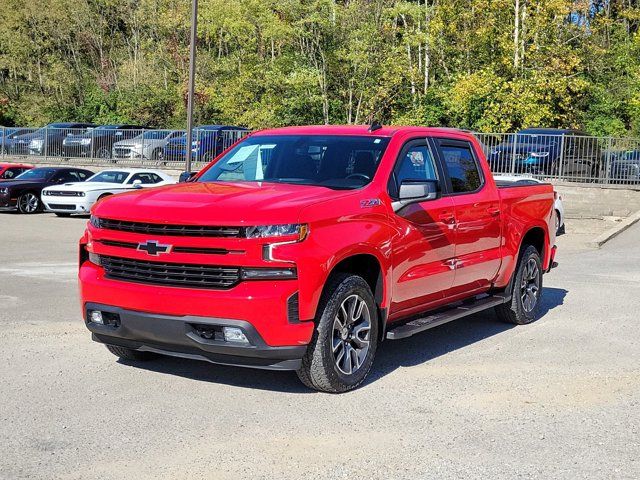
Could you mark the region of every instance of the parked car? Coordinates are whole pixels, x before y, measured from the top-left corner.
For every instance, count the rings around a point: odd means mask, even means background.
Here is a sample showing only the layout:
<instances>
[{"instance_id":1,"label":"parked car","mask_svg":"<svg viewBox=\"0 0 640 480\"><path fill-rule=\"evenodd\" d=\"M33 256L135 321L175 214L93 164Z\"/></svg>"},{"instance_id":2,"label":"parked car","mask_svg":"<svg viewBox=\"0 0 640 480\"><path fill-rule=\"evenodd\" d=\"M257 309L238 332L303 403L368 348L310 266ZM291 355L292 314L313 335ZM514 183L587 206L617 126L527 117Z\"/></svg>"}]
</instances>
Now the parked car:
<instances>
[{"instance_id":1,"label":"parked car","mask_svg":"<svg viewBox=\"0 0 640 480\"><path fill-rule=\"evenodd\" d=\"M640 183L640 150L631 150L612 157L610 167L610 178L613 182L634 183Z\"/></svg>"},{"instance_id":2,"label":"parked car","mask_svg":"<svg viewBox=\"0 0 640 480\"><path fill-rule=\"evenodd\" d=\"M61 167L41 167L28 170L11 180L0 182L0 210L17 210L21 213L29 214L38 212L42 209L41 194L43 188L52 185L59 185L70 182L84 181L94 173L85 169Z\"/></svg>"},{"instance_id":3,"label":"parked car","mask_svg":"<svg viewBox=\"0 0 640 480\"><path fill-rule=\"evenodd\" d=\"M116 159L150 159L160 162L164 160L164 149L169 140L183 136L183 131L159 130L150 130L128 140L124 140L114 143L113 148L112 157Z\"/></svg>"},{"instance_id":4,"label":"parked car","mask_svg":"<svg viewBox=\"0 0 640 480\"><path fill-rule=\"evenodd\" d=\"M160 186L176 183L175 179L161 171L145 169L119 169L117 170L104 170L94 175L85 181L81 182L66 183L60 186L51 186L43 189L42 198L45 208L59 216L69 216L73 214L87 214L95 202L111 195L140 188Z\"/></svg>"},{"instance_id":5,"label":"parked car","mask_svg":"<svg viewBox=\"0 0 640 480\"><path fill-rule=\"evenodd\" d=\"M67 122L65 123L51 123L33 132L23 134L15 137L11 149L9 153L16 155L51 156L60 156L62 152L62 145L64 140L69 134L83 132L88 128L94 127L89 123Z\"/></svg>"},{"instance_id":6,"label":"parked car","mask_svg":"<svg viewBox=\"0 0 640 480\"><path fill-rule=\"evenodd\" d=\"M88 131L79 135L71 135L66 138L63 143L63 156L68 157L90 157L104 159L110 159L112 155L113 144L122 140L130 139L140 134L142 130L149 127L134 125L102 125Z\"/></svg>"},{"instance_id":7,"label":"parked car","mask_svg":"<svg viewBox=\"0 0 640 480\"><path fill-rule=\"evenodd\" d=\"M494 180L499 187L507 187L511 185L536 184L545 183L541 179L533 177L509 175L494 175ZM559 235L564 233L564 209L561 195L554 189L554 196L555 222L556 234Z\"/></svg>"},{"instance_id":8,"label":"parked car","mask_svg":"<svg viewBox=\"0 0 640 480\"><path fill-rule=\"evenodd\" d=\"M242 127L221 125L204 125L194 129L192 136L192 157L194 161L210 161L247 133L248 129ZM172 161L184 161L186 156L186 132L182 135L169 141L166 146L164 154L165 160Z\"/></svg>"},{"instance_id":9,"label":"parked car","mask_svg":"<svg viewBox=\"0 0 640 480\"><path fill-rule=\"evenodd\" d=\"M79 280L84 319L93 339L106 345L116 356L134 361L148 359L154 352L219 363L295 371L309 388L330 392L344 392L360 385L369 372L380 340L405 338L441 324L493 307L502 320L517 324L531 323L540 312L543 273L555 266L554 195L550 184L521 184L497 188L476 137L465 132L446 129L370 126L291 127L259 132L244 139L186 183L114 196L97 203L80 245Z\"/></svg>"},{"instance_id":10,"label":"parked car","mask_svg":"<svg viewBox=\"0 0 640 480\"><path fill-rule=\"evenodd\" d=\"M500 173L531 174L556 176L561 173L565 177L576 180L593 180L599 178L602 171L602 165L601 152L597 140L578 130L532 128L519 131L516 135L508 137L506 141L493 148L488 159L493 172ZM516 167L515 171L511 171L512 166Z\"/></svg>"},{"instance_id":11,"label":"parked car","mask_svg":"<svg viewBox=\"0 0 640 480\"><path fill-rule=\"evenodd\" d=\"M31 132L31 130L24 128L4 127L0 129L0 154L6 154L11 152L16 137L26 134Z\"/></svg>"},{"instance_id":12,"label":"parked car","mask_svg":"<svg viewBox=\"0 0 640 480\"><path fill-rule=\"evenodd\" d=\"M34 168L34 166L25 164L13 163L0 163L0 181L10 180L14 178L27 170Z\"/></svg>"}]
</instances>

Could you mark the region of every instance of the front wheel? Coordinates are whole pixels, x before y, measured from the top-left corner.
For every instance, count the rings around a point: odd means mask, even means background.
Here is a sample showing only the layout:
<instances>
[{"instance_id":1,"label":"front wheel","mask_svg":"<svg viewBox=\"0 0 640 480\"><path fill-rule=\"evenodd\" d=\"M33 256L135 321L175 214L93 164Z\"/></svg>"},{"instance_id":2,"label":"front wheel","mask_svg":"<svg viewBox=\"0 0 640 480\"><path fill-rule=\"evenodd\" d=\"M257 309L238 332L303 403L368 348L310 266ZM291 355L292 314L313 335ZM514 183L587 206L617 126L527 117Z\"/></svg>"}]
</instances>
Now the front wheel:
<instances>
[{"instance_id":1,"label":"front wheel","mask_svg":"<svg viewBox=\"0 0 640 480\"><path fill-rule=\"evenodd\" d=\"M515 275L511 301L507 303L495 307L496 312L499 319L505 322L520 325L528 324L536 320L538 315L542 293L542 268L540 255L536 248L531 245L525 247L520 257Z\"/></svg>"},{"instance_id":2,"label":"front wheel","mask_svg":"<svg viewBox=\"0 0 640 480\"><path fill-rule=\"evenodd\" d=\"M333 393L346 392L359 386L365 379L372 365L377 347L378 333L378 317L376 305L370 288L363 278L355 275L338 274L331 279L319 306L316 320L317 326L300 368L297 373L301 381L310 388L321 391Z\"/></svg>"},{"instance_id":3,"label":"front wheel","mask_svg":"<svg viewBox=\"0 0 640 480\"><path fill-rule=\"evenodd\" d=\"M28 192L21 195L18 199L18 209L20 213L25 214L32 214L37 212L40 208L40 201L36 194Z\"/></svg>"}]
</instances>

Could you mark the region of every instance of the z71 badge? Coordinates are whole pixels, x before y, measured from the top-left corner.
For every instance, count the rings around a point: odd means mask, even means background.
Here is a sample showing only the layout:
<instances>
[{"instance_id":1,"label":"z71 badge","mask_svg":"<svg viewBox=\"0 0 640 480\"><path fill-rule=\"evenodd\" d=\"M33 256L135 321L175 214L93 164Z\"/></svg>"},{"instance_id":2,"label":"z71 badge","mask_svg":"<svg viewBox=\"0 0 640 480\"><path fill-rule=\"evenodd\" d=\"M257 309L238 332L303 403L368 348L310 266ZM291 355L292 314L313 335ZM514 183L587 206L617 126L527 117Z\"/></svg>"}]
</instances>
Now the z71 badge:
<instances>
[{"instance_id":1,"label":"z71 badge","mask_svg":"<svg viewBox=\"0 0 640 480\"><path fill-rule=\"evenodd\" d=\"M381 205L381 200L379 199L364 199L366 200L361 200L360 203L361 208L370 208Z\"/></svg>"}]
</instances>

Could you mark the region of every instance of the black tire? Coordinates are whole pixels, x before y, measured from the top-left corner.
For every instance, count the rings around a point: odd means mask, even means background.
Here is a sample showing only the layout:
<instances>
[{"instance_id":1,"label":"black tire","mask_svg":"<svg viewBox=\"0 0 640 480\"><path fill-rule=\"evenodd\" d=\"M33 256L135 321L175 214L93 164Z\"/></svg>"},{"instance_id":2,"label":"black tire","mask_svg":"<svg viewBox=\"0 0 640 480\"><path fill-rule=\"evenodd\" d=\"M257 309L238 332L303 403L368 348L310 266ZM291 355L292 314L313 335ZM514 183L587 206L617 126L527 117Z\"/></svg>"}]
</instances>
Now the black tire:
<instances>
[{"instance_id":1,"label":"black tire","mask_svg":"<svg viewBox=\"0 0 640 480\"><path fill-rule=\"evenodd\" d=\"M306 353L302 360L302 366L297 372L299 378L308 387L315 390L332 393L345 392L356 388L364 381L372 366L378 343L378 310L370 288L363 278L355 275L343 274L336 274L331 277L320 302L316 316L316 328ZM366 312L362 309L360 320L361 322L365 313L369 315L368 346L364 354L364 359L360 360L358 352L351 347L347 350L346 342L355 342L355 340L337 339L338 343L343 343L343 360L346 351L349 358L348 366L352 366L352 358L351 353L355 353L355 362L360 361L360 365L350 374L346 374L339 368L340 359L333 358L337 350L333 347L336 318L338 319L341 306L353 298L357 301L364 302L366 306Z\"/></svg>"},{"instance_id":2,"label":"black tire","mask_svg":"<svg viewBox=\"0 0 640 480\"><path fill-rule=\"evenodd\" d=\"M71 215L70 213L66 213L54 212L56 216L64 218L70 217Z\"/></svg>"},{"instance_id":3,"label":"black tire","mask_svg":"<svg viewBox=\"0 0 640 480\"><path fill-rule=\"evenodd\" d=\"M565 227L563 223L561 226L561 215L560 213L557 209L555 212L556 224L556 235L561 235L565 233Z\"/></svg>"},{"instance_id":4,"label":"black tire","mask_svg":"<svg viewBox=\"0 0 640 480\"><path fill-rule=\"evenodd\" d=\"M543 289L542 282L542 268L540 254L534 246L525 244L522 248L514 278L512 292L512 298L510 302L495 307L496 314L501 321L518 325L523 325L531 323L537 319L540 307ZM529 277L531 262L535 263L536 273L537 290L534 294L535 298L535 302L532 308L527 308L525 301L522 297L526 294L530 300L529 292L530 284L528 279L525 283L525 277Z\"/></svg>"},{"instance_id":5,"label":"black tire","mask_svg":"<svg viewBox=\"0 0 640 480\"><path fill-rule=\"evenodd\" d=\"M114 355L124 360L129 361L146 361L151 360L157 356L153 352L144 352L138 351L124 347L117 346L111 345L105 345L108 350Z\"/></svg>"},{"instance_id":6,"label":"black tire","mask_svg":"<svg viewBox=\"0 0 640 480\"><path fill-rule=\"evenodd\" d=\"M108 159L112 158L111 152L108 148L103 146L103 147L98 148L95 154L95 157L101 159Z\"/></svg>"},{"instance_id":7,"label":"black tire","mask_svg":"<svg viewBox=\"0 0 640 480\"><path fill-rule=\"evenodd\" d=\"M159 161L159 162L164 160L164 152L162 148L156 148L152 153L151 158L152 160Z\"/></svg>"},{"instance_id":8,"label":"black tire","mask_svg":"<svg viewBox=\"0 0 640 480\"><path fill-rule=\"evenodd\" d=\"M18 197L17 204L19 213L24 214L31 214L36 213L41 210L42 206L40 199L36 193L32 192L25 192Z\"/></svg>"}]
</instances>

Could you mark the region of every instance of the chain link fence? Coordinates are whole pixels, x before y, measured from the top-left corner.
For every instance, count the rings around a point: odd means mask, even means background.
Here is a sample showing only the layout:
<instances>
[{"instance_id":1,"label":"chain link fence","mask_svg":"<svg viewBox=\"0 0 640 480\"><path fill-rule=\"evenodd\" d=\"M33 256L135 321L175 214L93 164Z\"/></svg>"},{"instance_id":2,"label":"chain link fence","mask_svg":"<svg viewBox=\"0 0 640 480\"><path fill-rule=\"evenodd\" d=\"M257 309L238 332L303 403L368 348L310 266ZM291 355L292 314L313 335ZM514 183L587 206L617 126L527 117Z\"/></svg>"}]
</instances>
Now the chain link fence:
<instances>
[{"instance_id":1,"label":"chain link fence","mask_svg":"<svg viewBox=\"0 0 640 480\"><path fill-rule=\"evenodd\" d=\"M524 175L547 179L604 184L640 185L640 138L600 137L567 134L520 133L477 133L493 173L505 175ZM126 126L101 126L81 128L45 128L0 127L0 152L3 161L63 164L143 166L180 170L184 168L186 152L186 134L184 130L130 128ZM231 145L248 134L249 130L224 127L201 127L194 130L191 148L193 168L197 170Z\"/></svg>"}]
</instances>

